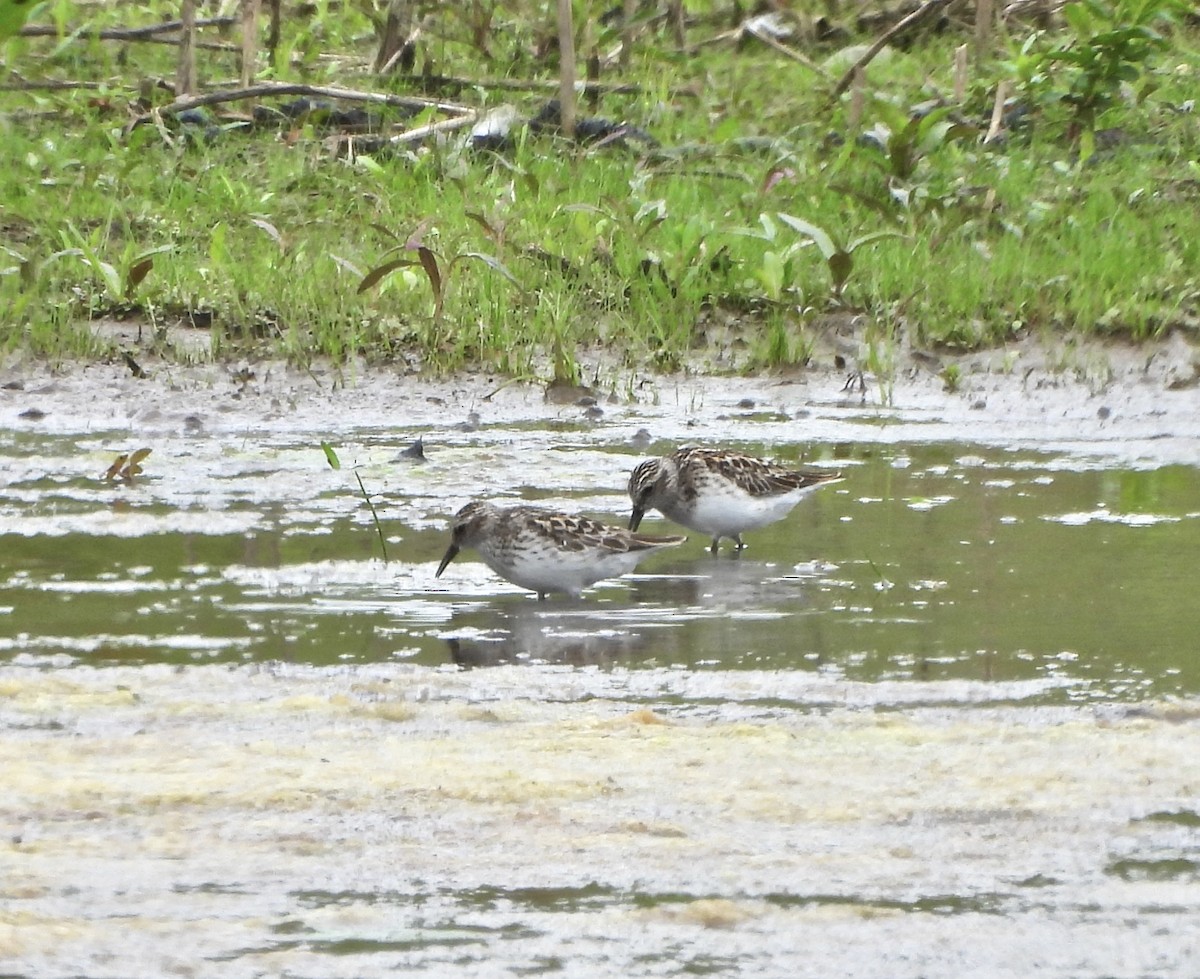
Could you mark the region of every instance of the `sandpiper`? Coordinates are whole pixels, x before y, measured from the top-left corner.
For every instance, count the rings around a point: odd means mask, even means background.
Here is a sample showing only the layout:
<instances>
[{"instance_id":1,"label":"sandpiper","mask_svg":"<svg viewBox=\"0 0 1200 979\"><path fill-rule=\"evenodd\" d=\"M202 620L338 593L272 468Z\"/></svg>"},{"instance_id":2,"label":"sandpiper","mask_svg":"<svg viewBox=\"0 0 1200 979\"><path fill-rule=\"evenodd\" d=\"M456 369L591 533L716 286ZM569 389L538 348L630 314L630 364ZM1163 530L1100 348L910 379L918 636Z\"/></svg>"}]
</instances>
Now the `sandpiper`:
<instances>
[{"instance_id":1,"label":"sandpiper","mask_svg":"<svg viewBox=\"0 0 1200 979\"><path fill-rule=\"evenodd\" d=\"M631 572L639 561L653 552L685 542L686 536L650 536L607 525L591 519L524 505L502 508L478 500L463 507L455 516L450 544L434 576L439 577L463 546L474 549L494 572L516 585L536 592L540 600L553 590L577 597L583 589L600 580Z\"/></svg>"},{"instance_id":2,"label":"sandpiper","mask_svg":"<svg viewBox=\"0 0 1200 979\"><path fill-rule=\"evenodd\" d=\"M675 523L712 536L711 550L716 553L721 537L731 538L739 551L745 546L741 536L742 531L762 527L784 518L804 494L817 486L843 479L839 471L791 468L727 450L685 447L667 456L643 462L633 470L627 487L633 506L629 529L636 532L647 509L657 509Z\"/></svg>"}]
</instances>

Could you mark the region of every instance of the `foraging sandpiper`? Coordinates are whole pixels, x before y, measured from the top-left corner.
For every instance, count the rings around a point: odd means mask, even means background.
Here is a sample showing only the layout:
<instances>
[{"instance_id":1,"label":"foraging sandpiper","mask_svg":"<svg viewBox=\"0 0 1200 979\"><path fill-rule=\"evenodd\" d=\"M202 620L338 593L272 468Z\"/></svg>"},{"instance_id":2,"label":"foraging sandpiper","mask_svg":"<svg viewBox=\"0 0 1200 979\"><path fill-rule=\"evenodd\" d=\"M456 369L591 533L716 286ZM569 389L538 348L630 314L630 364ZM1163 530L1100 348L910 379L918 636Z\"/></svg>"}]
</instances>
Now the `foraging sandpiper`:
<instances>
[{"instance_id":1,"label":"foraging sandpiper","mask_svg":"<svg viewBox=\"0 0 1200 979\"><path fill-rule=\"evenodd\" d=\"M745 546L741 532L765 526L785 517L805 493L818 486L843 479L841 472L811 469L795 470L757 458L726 450L686 447L667 456L643 462L633 470L627 487L633 506L629 529L636 532L647 509L657 509L675 523L712 536L711 550L716 553L720 538L730 537L740 551Z\"/></svg>"},{"instance_id":2,"label":"foraging sandpiper","mask_svg":"<svg viewBox=\"0 0 1200 979\"><path fill-rule=\"evenodd\" d=\"M524 505L501 509L487 502L475 501L464 506L455 516L450 544L434 576L438 578L462 547L473 548L494 572L516 585L536 592L540 600L553 590L577 597L583 589L600 580L628 573L644 558L658 550L684 543L686 536L650 536L607 525L591 519Z\"/></svg>"}]
</instances>

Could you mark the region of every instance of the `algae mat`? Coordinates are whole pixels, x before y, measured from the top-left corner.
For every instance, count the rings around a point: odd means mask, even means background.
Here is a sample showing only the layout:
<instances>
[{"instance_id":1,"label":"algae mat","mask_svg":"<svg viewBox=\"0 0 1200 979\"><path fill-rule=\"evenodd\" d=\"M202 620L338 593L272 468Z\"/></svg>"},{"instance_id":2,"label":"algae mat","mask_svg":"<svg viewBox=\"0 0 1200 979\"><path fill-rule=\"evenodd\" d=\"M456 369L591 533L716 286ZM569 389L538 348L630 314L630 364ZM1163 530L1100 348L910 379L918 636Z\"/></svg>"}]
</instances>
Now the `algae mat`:
<instances>
[{"instance_id":1,"label":"algae mat","mask_svg":"<svg viewBox=\"0 0 1200 979\"><path fill-rule=\"evenodd\" d=\"M747 673L719 704L675 671L285 667L48 669L16 665L1 668L3 818L11 833L0 848L0 962L7 973L35 976L512 974L826 976L1190 975L1199 941L1200 704L1096 708L1023 706L1037 684L873 685L870 706L830 706L836 684L816 677L786 686L790 704L765 706L781 685L772 673Z\"/></svg>"}]
</instances>

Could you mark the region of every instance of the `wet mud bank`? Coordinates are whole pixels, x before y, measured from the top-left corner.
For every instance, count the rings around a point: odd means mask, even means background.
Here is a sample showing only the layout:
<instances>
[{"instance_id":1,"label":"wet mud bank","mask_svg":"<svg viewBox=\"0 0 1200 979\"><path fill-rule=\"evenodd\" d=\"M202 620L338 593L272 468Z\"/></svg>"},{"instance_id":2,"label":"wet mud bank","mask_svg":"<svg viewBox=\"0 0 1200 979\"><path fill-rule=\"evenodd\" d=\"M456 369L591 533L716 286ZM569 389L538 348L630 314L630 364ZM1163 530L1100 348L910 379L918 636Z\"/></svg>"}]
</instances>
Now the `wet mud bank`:
<instances>
[{"instance_id":1,"label":"wet mud bank","mask_svg":"<svg viewBox=\"0 0 1200 979\"><path fill-rule=\"evenodd\" d=\"M951 440L989 444L1080 448L1153 462L1195 462L1200 429L1200 349L1178 333L1164 340L1133 346L1077 340L1046 345L1035 342L962 356L904 352L890 377L863 374L861 386L854 377L855 357L842 369L833 344L819 344L815 368L752 377L704 374L654 377L596 364L584 372L596 383L573 390L479 374L438 381L356 364L299 369L282 363L189 366L146 360L138 365L148 376L135 378L125 364L68 365L58 370L13 358L0 371L0 425L15 431L213 434L272 432L346 433L358 429L399 431L429 429L429 439L498 426L552 423L598 429L608 436L662 440L821 442L847 438L887 442Z\"/></svg>"}]
</instances>

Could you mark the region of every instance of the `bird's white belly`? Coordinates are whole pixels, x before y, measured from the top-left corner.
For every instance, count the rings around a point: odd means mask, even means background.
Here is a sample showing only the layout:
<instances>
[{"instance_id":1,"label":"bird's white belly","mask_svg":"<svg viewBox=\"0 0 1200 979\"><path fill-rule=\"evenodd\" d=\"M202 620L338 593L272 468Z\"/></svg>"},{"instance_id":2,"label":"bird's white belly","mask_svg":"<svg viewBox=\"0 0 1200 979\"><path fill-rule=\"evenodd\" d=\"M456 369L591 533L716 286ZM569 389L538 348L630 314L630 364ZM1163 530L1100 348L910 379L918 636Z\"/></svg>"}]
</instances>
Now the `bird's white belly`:
<instances>
[{"instance_id":1,"label":"bird's white belly","mask_svg":"<svg viewBox=\"0 0 1200 979\"><path fill-rule=\"evenodd\" d=\"M557 592L577 594L597 581L631 572L648 552L612 552L592 549L576 550L542 549L494 552L490 549L480 548L480 554L491 569L514 584L540 593Z\"/></svg>"},{"instance_id":2,"label":"bird's white belly","mask_svg":"<svg viewBox=\"0 0 1200 979\"><path fill-rule=\"evenodd\" d=\"M729 536L768 525L782 519L792 510L803 494L804 490L796 490L788 493L767 497L753 497L742 492L726 494L701 494L695 501L690 514L690 519L682 521L703 532L713 535Z\"/></svg>"}]
</instances>

